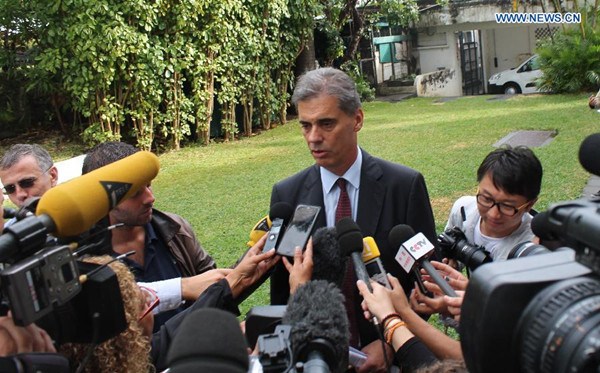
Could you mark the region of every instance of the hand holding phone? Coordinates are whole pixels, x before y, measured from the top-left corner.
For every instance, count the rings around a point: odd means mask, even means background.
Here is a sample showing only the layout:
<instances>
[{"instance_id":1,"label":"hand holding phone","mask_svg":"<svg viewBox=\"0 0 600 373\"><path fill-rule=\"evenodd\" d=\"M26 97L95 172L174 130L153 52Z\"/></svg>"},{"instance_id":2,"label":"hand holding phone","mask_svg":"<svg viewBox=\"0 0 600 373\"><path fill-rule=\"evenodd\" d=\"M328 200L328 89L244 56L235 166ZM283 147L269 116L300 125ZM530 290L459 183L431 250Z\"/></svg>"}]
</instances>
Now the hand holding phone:
<instances>
[{"instance_id":1,"label":"hand holding phone","mask_svg":"<svg viewBox=\"0 0 600 373\"><path fill-rule=\"evenodd\" d=\"M277 249L277 254L292 257L294 256L295 247L305 247L311 234L312 234L317 217L321 209L319 206L305 205L300 204L296 208L293 217L281 239Z\"/></svg>"}]
</instances>

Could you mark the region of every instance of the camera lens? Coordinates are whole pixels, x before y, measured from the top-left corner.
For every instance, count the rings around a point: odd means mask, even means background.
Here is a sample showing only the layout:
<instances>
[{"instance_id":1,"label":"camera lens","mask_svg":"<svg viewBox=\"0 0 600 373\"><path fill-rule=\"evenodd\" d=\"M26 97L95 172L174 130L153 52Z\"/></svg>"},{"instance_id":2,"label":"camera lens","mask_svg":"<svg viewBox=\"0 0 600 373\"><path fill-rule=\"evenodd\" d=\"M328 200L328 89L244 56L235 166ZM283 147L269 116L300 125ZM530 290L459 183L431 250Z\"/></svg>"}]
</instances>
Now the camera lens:
<instances>
[{"instance_id":1,"label":"camera lens","mask_svg":"<svg viewBox=\"0 0 600 373\"><path fill-rule=\"evenodd\" d=\"M517 337L521 344L515 348L521 351L521 364L523 372L596 372L600 358L600 289L600 283L598 279L587 277L579 277L554 283L546 288L530 301L519 322Z\"/></svg>"},{"instance_id":2,"label":"camera lens","mask_svg":"<svg viewBox=\"0 0 600 373\"><path fill-rule=\"evenodd\" d=\"M551 252L549 249L542 245L536 244L530 241L526 241L518 244L508 253L507 259L514 259L527 256L534 255L542 254Z\"/></svg>"}]
</instances>

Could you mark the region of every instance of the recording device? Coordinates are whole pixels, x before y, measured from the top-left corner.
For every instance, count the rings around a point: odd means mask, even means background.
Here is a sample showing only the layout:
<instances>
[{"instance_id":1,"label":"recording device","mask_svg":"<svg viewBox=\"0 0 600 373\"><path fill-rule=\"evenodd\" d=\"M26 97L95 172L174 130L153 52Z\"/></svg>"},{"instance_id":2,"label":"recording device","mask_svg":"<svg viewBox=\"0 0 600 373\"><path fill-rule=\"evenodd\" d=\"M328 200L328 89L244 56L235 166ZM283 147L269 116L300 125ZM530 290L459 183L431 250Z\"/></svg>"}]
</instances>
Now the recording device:
<instances>
[{"instance_id":1,"label":"recording device","mask_svg":"<svg viewBox=\"0 0 600 373\"><path fill-rule=\"evenodd\" d=\"M389 289L391 289L391 286L387 277L387 273L384 268L380 258L380 252L376 243L372 237L368 236L363 239L363 243L364 245L362 255L362 260L368 273L371 280L375 281Z\"/></svg>"},{"instance_id":2,"label":"recording device","mask_svg":"<svg viewBox=\"0 0 600 373\"><path fill-rule=\"evenodd\" d=\"M466 265L471 271L473 271L482 265L493 261L492 257L485 247L469 243L466 238L465 233L456 226L446 230L438 236L437 240L443 257L459 261Z\"/></svg>"},{"instance_id":3,"label":"recording device","mask_svg":"<svg viewBox=\"0 0 600 373\"><path fill-rule=\"evenodd\" d=\"M263 248L263 252L266 252L278 247L278 244L289 220L293 213L293 208L288 202L277 202L271 206L269 214L271 222L270 230L268 232L268 237Z\"/></svg>"},{"instance_id":4,"label":"recording device","mask_svg":"<svg viewBox=\"0 0 600 373\"><path fill-rule=\"evenodd\" d=\"M343 302L344 298L340 291L335 285L324 280L313 280L301 286L297 290L290 298L281 324L276 327L273 333L259 336L257 344L259 352L259 360L264 372L337 372L345 372L348 365L349 349L349 341L348 322ZM355 354L359 360L361 354Z\"/></svg>"},{"instance_id":5,"label":"recording device","mask_svg":"<svg viewBox=\"0 0 600 373\"><path fill-rule=\"evenodd\" d=\"M178 332L173 339L168 352L167 361L170 373L206 372L217 373L247 373L249 365L248 354L246 350L246 342L236 317L232 314L222 310L211 308L206 308L194 311L188 314L182 322Z\"/></svg>"},{"instance_id":6,"label":"recording device","mask_svg":"<svg viewBox=\"0 0 600 373\"><path fill-rule=\"evenodd\" d=\"M366 269L362 259L363 243L363 237L359 227L350 216L339 220L336 225L338 240L340 246L347 256L350 256L353 264L357 279L363 281L366 285L369 291L373 292L370 282L370 277Z\"/></svg>"},{"instance_id":7,"label":"recording device","mask_svg":"<svg viewBox=\"0 0 600 373\"><path fill-rule=\"evenodd\" d=\"M68 359L64 356L52 353L23 353L0 358L0 372L7 373L67 373L71 371Z\"/></svg>"},{"instance_id":8,"label":"recording device","mask_svg":"<svg viewBox=\"0 0 600 373\"><path fill-rule=\"evenodd\" d=\"M277 246L277 253L284 256L293 257L294 253L296 247L304 248L313 230L318 215L322 207L299 204L296 208L291 221L286 228L280 243Z\"/></svg>"},{"instance_id":9,"label":"recording device","mask_svg":"<svg viewBox=\"0 0 600 373\"><path fill-rule=\"evenodd\" d=\"M597 372L600 366L600 274L598 260L600 249L600 200L579 200L554 203L548 210L536 215L532 222L532 231L542 239L557 239L569 246L544 255L527 256L509 261L490 263L482 270L475 271L468 285L462 307L459 330L464 358L469 372ZM587 170L599 173L600 137L596 134L587 138L580 149L580 161Z\"/></svg>"},{"instance_id":10,"label":"recording device","mask_svg":"<svg viewBox=\"0 0 600 373\"><path fill-rule=\"evenodd\" d=\"M434 252L435 248L431 242L427 239L423 233L414 234L414 230L410 226L401 224L391 229L389 236L390 244L394 247L399 247L398 253L395 257L397 261L407 273L419 266L424 269L445 294L454 297L458 296L453 288L445 281L431 264L427 258L430 254ZM405 242L402 241L408 238Z\"/></svg>"},{"instance_id":11,"label":"recording device","mask_svg":"<svg viewBox=\"0 0 600 373\"><path fill-rule=\"evenodd\" d=\"M140 152L51 189L38 201L36 212L37 216L30 216L7 227L0 237L0 262L12 264L0 273L3 303L10 308L16 324L24 326L34 322L49 332L50 336L59 343L68 342L102 342L125 329L126 324L118 282L113 271L108 267L92 271L88 265L77 261L72 252L79 245L75 243L64 246L47 246L49 234L64 237L80 234L89 228L121 200L135 194L140 187L149 183L158 174L158 158L150 152Z\"/></svg>"}]
</instances>

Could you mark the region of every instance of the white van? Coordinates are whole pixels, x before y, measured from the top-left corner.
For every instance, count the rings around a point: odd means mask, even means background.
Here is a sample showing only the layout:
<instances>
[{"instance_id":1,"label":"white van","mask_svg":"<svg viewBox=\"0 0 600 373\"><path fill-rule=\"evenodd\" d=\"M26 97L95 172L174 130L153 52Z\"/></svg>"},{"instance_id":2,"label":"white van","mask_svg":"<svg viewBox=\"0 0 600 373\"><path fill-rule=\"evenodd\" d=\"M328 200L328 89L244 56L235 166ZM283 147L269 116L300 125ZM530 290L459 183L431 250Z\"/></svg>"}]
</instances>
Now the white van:
<instances>
[{"instance_id":1,"label":"white van","mask_svg":"<svg viewBox=\"0 0 600 373\"><path fill-rule=\"evenodd\" d=\"M538 55L536 54L529 58L516 68L509 69L492 75L488 81L488 93L502 93L507 94L530 93L534 93L539 92L538 88L535 83L537 78L539 78L543 73L539 68Z\"/></svg>"}]
</instances>

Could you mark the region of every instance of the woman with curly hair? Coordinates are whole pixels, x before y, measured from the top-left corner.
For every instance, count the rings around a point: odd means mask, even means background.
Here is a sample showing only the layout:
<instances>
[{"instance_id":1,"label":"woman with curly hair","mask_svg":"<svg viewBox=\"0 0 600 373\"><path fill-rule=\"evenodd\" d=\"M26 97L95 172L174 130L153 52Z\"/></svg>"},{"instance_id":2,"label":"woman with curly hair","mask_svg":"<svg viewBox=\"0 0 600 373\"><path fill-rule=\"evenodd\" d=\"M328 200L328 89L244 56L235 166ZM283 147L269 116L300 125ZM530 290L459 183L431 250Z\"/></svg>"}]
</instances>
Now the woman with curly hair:
<instances>
[{"instance_id":1,"label":"woman with curly hair","mask_svg":"<svg viewBox=\"0 0 600 373\"><path fill-rule=\"evenodd\" d=\"M86 364L81 372L95 373L114 372L155 372L150 360L150 341L153 323L153 317L152 312L148 312L149 300L145 292L137 284L132 274L125 264L115 261L107 265L116 273L123 302L128 328L116 336L96 346L86 363L86 355L90 347L90 344L68 343L59 346L59 352L69 358L73 371L82 363ZM114 259L109 256L84 258L85 262L100 264L105 264Z\"/></svg>"}]
</instances>

